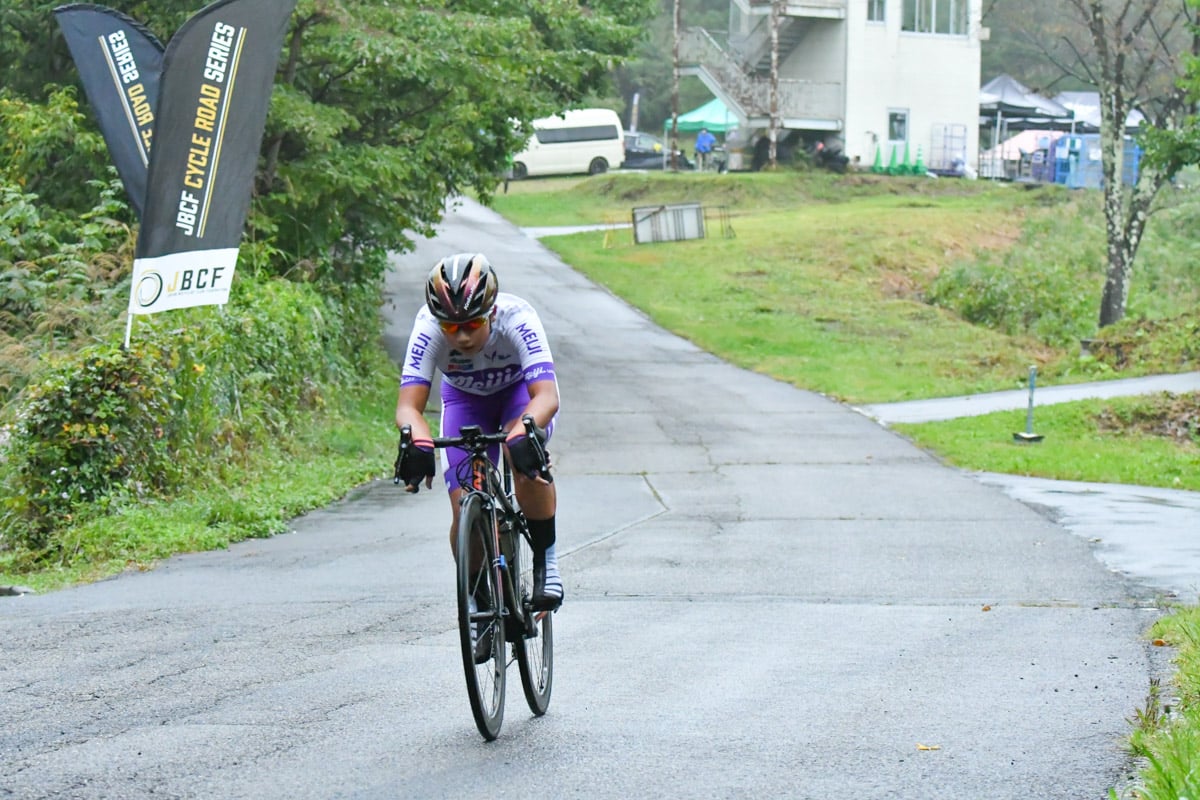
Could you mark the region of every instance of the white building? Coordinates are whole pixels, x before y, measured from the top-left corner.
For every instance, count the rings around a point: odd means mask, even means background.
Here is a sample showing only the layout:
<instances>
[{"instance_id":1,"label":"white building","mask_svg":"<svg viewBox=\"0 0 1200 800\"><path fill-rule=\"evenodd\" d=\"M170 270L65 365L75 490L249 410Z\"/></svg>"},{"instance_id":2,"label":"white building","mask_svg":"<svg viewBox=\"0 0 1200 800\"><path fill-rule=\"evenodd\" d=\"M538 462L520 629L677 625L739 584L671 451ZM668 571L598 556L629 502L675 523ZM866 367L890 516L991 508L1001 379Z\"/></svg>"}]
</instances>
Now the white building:
<instances>
[{"instance_id":1,"label":"white building","mask_svg":"<svg viewBox=\"0 0 1200 800\"><path fill-rule=\"evenodd\" d=\"M742 131L754 132L744 158L762 160L766 151L765 134L771 124L773 99L781 137L809 145L820 139L867 168L878 159L887 167L894 149L902 160L906 146L914 163L919 153L928 168L948 172L977 168L979 113L981 0L730 0L730 26L724 41L700 29L689 29L680 44L681 73L698 76L738 117ZM777 20L777 87L771 91L772 12Z\"/></svg>"}]
</instances>

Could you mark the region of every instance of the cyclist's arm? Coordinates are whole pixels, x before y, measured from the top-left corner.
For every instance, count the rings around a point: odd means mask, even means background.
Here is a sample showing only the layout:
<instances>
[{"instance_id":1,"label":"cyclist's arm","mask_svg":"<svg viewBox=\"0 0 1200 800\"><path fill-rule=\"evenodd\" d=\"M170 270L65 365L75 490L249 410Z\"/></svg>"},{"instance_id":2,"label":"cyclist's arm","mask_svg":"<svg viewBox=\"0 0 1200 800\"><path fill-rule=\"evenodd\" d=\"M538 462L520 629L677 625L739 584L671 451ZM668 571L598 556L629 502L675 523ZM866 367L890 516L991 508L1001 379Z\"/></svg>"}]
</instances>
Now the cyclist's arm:
<instances>
[{"instance_id":1,"label":"cyclist's arm","mask_svg":"<svg viewBox=\"0 0 1200 800\"><path fill-rule=\"evenodd\" d=\"M545 428L557 413L559 406L559 396L556 381L552 380L542 380L527 385L530 396L530 401L521 416L529 415L533 417L537 425L541 428ZM508 438L510 439L525 435L525 428L519 421L510 429Z\"/></svg>"},{"instance_id":2,"label":"cyclist's arm","mask_svg":"<svg viewBox=\"0 0 1200 800\"><path fill-rule=\"evenodd\" d=\"M545 428L558 412L558 384L552 380L540 380L527 386L529 393L529 403L516 420L512 420L509 430L508 441L521 438L527 432L521 422L527 415L533 417L533 421L537 423L539 428Z\"/></svg>"},{"instance_id":3,"label":"cyclist's arm","mask_svg":"<svg viewBox=\"0 0 1200 800\"><path fill-rule=\"evenodd\" d=\"M432 440L432 434L424 416L430 393L430 385L422 383L412 383L400 387L396 408L395 421L398 429L406 425L411 426L414 441Z\"/></svg>"}]
</instances>

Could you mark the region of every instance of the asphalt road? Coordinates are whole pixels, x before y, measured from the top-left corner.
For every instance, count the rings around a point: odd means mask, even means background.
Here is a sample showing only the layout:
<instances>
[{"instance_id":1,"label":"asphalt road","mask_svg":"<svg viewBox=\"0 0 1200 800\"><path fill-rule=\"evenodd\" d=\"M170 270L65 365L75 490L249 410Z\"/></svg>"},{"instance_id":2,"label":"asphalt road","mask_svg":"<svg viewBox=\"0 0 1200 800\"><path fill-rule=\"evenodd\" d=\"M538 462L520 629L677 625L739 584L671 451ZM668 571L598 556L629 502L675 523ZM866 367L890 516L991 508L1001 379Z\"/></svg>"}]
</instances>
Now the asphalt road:
<instances>
[{"instance_id":1,"label":"asphalt road","mask_svg":"<svg viewBox=\"0 0 1200 800\"><path fill-rule=\"evenodd\" d=\"M1087 542L971 475L947 468L867 417L824 398L730 366L657 327L491 213L470 203L447 219L437 240L398 260L389 282L389 342L400 348L428 266L443 252L483 249L498 267L502 286L541 308L558 363L563 406L553 444L560 494L560 538L568 601L556 618L556 679L550 713L536 720L526 711L514 668L504 731L497 743L484 744L475 730L462 686L446 530L450 508L441 491L407 496L385 481L362 488L346 501L297 520L288 535L170 560L156 569L50 595L0 598L0 797L393 798L748 798L1100 798L1132 774L1123 740L1163 657L1141 635L1154 618L1151 591L1104 568Z\"/></svg>"}]
</instances>

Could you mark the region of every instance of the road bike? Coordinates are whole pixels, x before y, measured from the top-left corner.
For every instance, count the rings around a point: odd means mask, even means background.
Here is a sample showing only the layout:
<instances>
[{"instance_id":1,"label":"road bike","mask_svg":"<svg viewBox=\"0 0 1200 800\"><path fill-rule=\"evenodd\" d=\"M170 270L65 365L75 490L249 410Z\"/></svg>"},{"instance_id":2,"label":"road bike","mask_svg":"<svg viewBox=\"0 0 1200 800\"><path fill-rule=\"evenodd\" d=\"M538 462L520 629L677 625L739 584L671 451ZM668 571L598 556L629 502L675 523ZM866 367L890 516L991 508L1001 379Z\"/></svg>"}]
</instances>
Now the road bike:
<instances>
[{"instance_id":1,"label":"road bike","mask_svg":"<svg viewBox=\"0 0 1200 800\"><path fill-rule=\"evenodd\" d=\"M533 581L533 554L527 520L517 505L510 466L500 445L506 439L506 432L484 433L479 425L462 426L458 436L433 438L434 448L456 447L468 451L468 457L460 465L459 483L466 489L457 510L457 531L455 545L458 626L468 694L474 719L482 736L490 742L498 737L503 721L507 666L506 643L511 643L528 706L536 717L545 714L549 704L553 677L553 629L551 612L535 610L532 605ZM406 447L412 447L411 428L402 427L394 482L400 484L399 465ZM527 415L522 421L532 435L534 421Z\"/></svg>"}]
</instances>

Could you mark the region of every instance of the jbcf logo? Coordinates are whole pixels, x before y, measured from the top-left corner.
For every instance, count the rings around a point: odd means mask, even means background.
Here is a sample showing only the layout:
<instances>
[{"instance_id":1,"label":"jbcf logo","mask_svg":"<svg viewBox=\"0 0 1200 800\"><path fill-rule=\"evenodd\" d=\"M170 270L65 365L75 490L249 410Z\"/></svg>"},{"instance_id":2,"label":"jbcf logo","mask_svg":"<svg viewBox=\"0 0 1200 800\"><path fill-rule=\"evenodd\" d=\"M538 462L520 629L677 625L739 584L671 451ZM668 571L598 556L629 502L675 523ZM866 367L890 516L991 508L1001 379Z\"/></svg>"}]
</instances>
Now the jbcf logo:
<instances>
[{"instance_id":1,"label":"jbcf logo","mask_svg":"<svg viewBox=\"0 0 1200 800\"><path fill-rule=\"evenodd\" d=\"M185 291L206 289L215 286L220 279L223 267L189 269L176 272L173 281L167 288L167 292Z\"/></svg>"}]
</instances>

